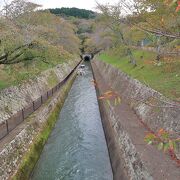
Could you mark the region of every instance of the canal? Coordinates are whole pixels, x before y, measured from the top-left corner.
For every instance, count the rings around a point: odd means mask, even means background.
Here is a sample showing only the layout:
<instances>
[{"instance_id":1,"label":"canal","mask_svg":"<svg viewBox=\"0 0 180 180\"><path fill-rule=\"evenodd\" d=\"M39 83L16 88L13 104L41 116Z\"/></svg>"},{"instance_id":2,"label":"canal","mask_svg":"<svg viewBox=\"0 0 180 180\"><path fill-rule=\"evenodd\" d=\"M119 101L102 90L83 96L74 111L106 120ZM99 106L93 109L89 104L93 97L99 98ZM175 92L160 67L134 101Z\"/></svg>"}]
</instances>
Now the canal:
<instances>
[{"instance_id":1,"label":"canal","mask_svg":"<svg viewBox=\"0 0 180 180\"><path fill-rule=\"evenodd\" d=\"M63 107L59 116L59 118L44 148L40 158L36 165L31 177L31 180L112 180L113 178L107 147L101 121L99 109L95 89L91 82L93 78L90 63L86 61L85 66L86 64L86 74L82 76L78 76L75 81L70 91Z\"/></svg>"}]
</instances>

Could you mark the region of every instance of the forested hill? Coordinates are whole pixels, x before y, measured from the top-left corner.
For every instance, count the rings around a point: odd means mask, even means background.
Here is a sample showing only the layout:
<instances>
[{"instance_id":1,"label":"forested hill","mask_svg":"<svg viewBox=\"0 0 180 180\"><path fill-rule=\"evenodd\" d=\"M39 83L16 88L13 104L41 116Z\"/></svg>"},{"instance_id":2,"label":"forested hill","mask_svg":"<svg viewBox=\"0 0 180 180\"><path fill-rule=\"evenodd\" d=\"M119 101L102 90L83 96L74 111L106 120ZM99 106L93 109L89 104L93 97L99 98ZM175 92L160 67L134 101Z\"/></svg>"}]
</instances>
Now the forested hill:
<instances>
[{"instance_id":1,"label":"forested hill","mask_svg":"<svg viewBox=\"0 0 180 180\"><path fill-rule=\"evenodd\" d=\"M57 8L53 9L49 9L52 14L59 15L72 16L85 19L90 19L95 18L96 15L95 12L89 10L74 8Z\"/></svg>"}]
</instances>

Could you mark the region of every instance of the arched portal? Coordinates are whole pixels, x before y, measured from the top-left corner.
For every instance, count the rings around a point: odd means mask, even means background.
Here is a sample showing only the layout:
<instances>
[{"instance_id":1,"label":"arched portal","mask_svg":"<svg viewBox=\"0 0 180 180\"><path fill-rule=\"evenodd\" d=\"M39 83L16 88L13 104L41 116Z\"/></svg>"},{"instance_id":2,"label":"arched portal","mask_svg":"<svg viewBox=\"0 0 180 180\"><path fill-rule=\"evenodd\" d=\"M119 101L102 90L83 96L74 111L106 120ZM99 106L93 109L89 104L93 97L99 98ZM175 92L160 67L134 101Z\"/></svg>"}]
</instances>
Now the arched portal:
<instances>
[{"instance_id":1,"label":"arched portal","mask_svg":"<svg viewBox=\"0 0 180 180\"><path fill-rule=\"evenodd\" d=\"M89 61L94 57L90 54L85 54L82 56L84 61Z\"/></svg>"},{"instance_id":2,"label":"arched portal","mask_svg":"<svg viewBox=\"0 0 180 180\"><path fill-rule=\"evenodd\" d=\"M85 56L84 59L84 61L90 61L90 57L89 56Z\"/></svg>"}]
</instances>

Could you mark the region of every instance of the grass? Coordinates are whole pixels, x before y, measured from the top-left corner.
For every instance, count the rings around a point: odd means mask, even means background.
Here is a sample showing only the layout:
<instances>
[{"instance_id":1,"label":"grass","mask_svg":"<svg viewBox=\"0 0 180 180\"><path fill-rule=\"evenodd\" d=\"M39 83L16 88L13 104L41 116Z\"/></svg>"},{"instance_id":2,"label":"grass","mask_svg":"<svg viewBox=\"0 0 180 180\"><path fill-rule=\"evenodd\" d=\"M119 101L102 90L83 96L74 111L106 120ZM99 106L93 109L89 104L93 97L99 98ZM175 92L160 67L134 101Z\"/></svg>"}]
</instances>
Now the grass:
<instances>
[{"instance_id":1,"label":"grass","mask_svg":"<svg viewBox=\"0 0 180 180\"><path fill-rule=\"evenodd\" d=\"M9 84L8 83L4 81L0 81L0 89L3 89L9 86Z\"/></svg>"},{"instance_id":2,"label":"grass","mask_svg":"<svg viewBox=\"0 0 180 180\"><path fill-rule=\"evenodd\" d=\"M45 63L41 61L36 61L28 63L29 62L10 65L0 65L0 91L5 88L9 87L9 86L13 85L15 86L20 84L29 79L32 79L39 75L42 72L46 70L54 67L58 64L60 64L66 61L68 61L63 57L62 57L59 59L52 60L53 63ZM74 58L72 57L68 58L65 58L67 59ZM54 85L54 82L51 83L49 83Z\"/></svg>"},{"instance_id":3,"label":"grass","mask_svg":"<svg viewBox=\"0 0 180 180\"><path fill-rule=\"evenodd\" d=\"M134 50L133 52L134 56L137 61L137 66L135 67L131 64L129 63L129 59L126 55L124 57L116 55L111 51L102 54L97 58L105 62L113 65L113 66L118 68L132 77L139 80L143 83L147 85L160 92L167 97L171 98L171 99L179 101L180 99L180 62L178 58L166 57L163 58L160 63L157 63L155 59L156 59L156 54L152 52L145 51L139 50Z\"/></svg>"},{"instance_id":4,"label":"grass","mask_svg":"<svg viewBox=\"0 0 180 180\"><path fill-rule=\"evenodd\" d=\"M53 86L57 85L58 81L58 77L56 75L53 71L51 71L50 76L49 75L47 82L48 80L48 83L49 87L53 87Z\"/></svg>"},{"instance_id":5,"label":"grass","mask_svg":"<svg viewBox=\"0 0 180 180\"><path fill-rule=\"evenodd\" d=\"M22 63L17 64L13 65L1 65L0 68L0 90L1 90L10 86L11 85L16 85L20 84L26 80L28 79L32 79L41 73L41 72L50 68L54 66L47 64L46 64L42 62L34 62L34 63L27 65L26 65Z\"/></svg>"}]
</instances>

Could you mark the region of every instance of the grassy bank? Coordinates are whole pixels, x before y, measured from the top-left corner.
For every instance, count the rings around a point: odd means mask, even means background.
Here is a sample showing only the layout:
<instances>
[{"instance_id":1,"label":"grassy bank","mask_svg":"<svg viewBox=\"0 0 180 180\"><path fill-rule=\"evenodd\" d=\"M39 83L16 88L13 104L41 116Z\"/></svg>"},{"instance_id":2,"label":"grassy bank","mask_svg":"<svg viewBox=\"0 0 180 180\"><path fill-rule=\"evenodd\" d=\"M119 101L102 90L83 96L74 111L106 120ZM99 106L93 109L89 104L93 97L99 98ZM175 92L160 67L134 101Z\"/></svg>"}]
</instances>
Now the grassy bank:
<instances>
[{"instance_id":1,"label":"grassy bank","mask_svg":"<svg viewBox=\"0 0 180 180\"><path fill-rule=\"evenodd\" d=\"M65 86L63 91L61 94L60 100L57 104L53 111L48 118L41 131L34 140L33 144L30 146L29 150L24 156L21 164L18 169L17 173L15 175L12 179L15 180L28 180L39 158L45 144L56 122L58 118L59 114L60 111L63 105L68 92L73 82L74 78L72 78Z\"/></svg>"},{"instance_id":2,"label":"grassy bank","mask_svg":"<svg viewBox=\"0 0 180 180\"><path fill-rule=\"evenodd\" d=\"M98 58L99 59L116 67L120 69L124 72L136 79L140 80L143 83L147 85L160 92L171 99L180 101L180 62L179 57L174 58L170 57L166 57L162 59L158 64L156 60L156 54L153 52L144 51L140 50L134 50L133 52L134 56L137 61L137 66L135 67L131 64L129 62L129 57L125 56L119 56L111 51L112 52L107 52L100 55Z\"/></svg>"},{"instance_id":3,"label":"grassy bank","mask_svg":"<svg viewBox=\"0 0 180 180\"><path fill-rule=\"evenodd\" d=\"M48 63L45 63L41 61L36 61L29 63L22 63L11 65L0 65L0 91L3 89L8 87L12 85L16 85L20 84L25 81L29 79L32 79L36 77L42 72L46 70L54 67L59 64L61 64L67 61L67 59L74 59L72 55L72 57L65 56L58 59L53 59L52 62Z\"/></svg>"}]
</instances>

